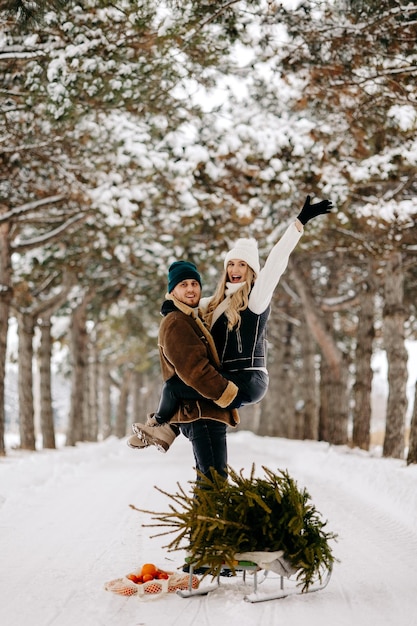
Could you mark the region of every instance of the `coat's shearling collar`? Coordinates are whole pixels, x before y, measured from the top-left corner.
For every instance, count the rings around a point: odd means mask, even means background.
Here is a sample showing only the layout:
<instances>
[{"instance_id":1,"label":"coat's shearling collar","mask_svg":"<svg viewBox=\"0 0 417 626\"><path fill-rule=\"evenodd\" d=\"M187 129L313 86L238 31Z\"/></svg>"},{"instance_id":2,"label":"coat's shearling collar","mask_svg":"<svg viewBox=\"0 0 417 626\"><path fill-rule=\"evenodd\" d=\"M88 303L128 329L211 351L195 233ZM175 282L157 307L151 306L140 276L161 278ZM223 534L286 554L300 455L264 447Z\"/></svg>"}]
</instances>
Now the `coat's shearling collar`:
<instances>
[{"instance_id":1,"label":"coat's shearling collar","mask_svg":"<svg viewBox=\"0 0 417 626\"><path fill-rule=\"evenodd\" d=\"M203 321L199 316L197 308L193 308L183 303L176 298L171 294L167 293L165 299L173 302L177 309L187 315L191 316L196 322L199 328L204 335L207 341L215 363L216 368L220 368L221 364L214 341L212 336L208 329L205 325Z\"/></svg>"}]
</instances>

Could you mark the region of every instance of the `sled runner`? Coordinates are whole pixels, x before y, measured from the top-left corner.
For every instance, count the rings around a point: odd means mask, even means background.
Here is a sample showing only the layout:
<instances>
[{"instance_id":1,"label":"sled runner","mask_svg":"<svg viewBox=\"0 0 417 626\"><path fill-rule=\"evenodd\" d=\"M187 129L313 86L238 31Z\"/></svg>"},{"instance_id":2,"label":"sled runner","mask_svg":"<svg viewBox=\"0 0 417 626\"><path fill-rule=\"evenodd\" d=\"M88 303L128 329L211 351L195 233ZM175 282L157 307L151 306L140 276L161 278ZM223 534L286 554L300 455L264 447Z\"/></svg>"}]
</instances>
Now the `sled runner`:
<instances>
[{"instance_id":1,"label":"sled runner","mask_svg":"<svg viewBox=\"0 0 417 626\"><path fill-rule=\"evenodd\" d=\"M327 585L331 576L332 568L324 571L307 589L303 590L301 585L296 579L297 572L279 573L278 575L270 569L263 569L255 562L243 560L239 560L235 567L236 575L241 574L244 584L247 579L247 573L251 573L252 583L252 591L244 596L244 600L251 603L261 602L285 598L292 595L300 595L310 593L324 589ZM219 588L223 569L214 577L215 581L208 584L201 583L196 589L193 585L193 577L195 577L194 567L190 563L189 570L189 584L187 589L178 590L176 594L183 598L187 598L209 594ZM259 585L267 580L274 585L275 589L271 589L271 584L268 591L259 590ZM273 576L268 576L272 572Z\"/></svg>"}]
</instances>

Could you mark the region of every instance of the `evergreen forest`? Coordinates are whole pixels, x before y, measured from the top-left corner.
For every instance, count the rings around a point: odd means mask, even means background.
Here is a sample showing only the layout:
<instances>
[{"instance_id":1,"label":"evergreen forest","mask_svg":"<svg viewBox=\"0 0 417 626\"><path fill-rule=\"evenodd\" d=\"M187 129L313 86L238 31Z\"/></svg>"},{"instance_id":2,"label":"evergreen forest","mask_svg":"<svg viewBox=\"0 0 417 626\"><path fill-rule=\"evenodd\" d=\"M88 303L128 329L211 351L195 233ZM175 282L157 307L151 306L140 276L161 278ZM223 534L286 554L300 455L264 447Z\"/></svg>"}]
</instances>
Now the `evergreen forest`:
<instances>
[{"instance_id":1,"label":"evergreen forest","mask_svg":"<svg viewBox=\"0 0 417 626\"><path fill-rule=\"evenodd\" d=\"M239 236L257 239L262 263L310 194L313 200L329 198L334 211L308 224L274 295L268 338L269 393L259 405L241 411L242 426L260 435L325 441L369 450L371 443L372 357L378 349L386 352L388 392L381 454L417 464L417 401L409 421L407 343L417 339L416 303L417 299L417 4L407 0L111 0L0 0L0 455L6 455L5 436L14 412L18 420L21 449L35 451L40 436L43 448L56 448L53 363L59 352L69 391L66 431L67 446L112 436L125 437L132 421L144 421L147 412L154 411L161 385L157 341L161 305L167 286L167 271L172 260L185 259L195 262L203 277L203 296L213 293L223 267L222 257ZM6 407L9 330L13 321L19 345L16 352L18 403Z\"/></svg>"}]
</instances>

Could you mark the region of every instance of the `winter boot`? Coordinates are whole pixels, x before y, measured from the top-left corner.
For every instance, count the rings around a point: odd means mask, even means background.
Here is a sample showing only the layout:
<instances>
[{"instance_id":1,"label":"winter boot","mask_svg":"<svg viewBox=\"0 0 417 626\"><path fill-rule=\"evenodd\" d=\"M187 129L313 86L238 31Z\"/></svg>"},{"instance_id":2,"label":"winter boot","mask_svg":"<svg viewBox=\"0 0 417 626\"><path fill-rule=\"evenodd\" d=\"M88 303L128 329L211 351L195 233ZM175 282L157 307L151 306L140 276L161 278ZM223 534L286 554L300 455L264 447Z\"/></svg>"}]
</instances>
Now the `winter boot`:
<instances>
[{"instance_id":1,"label":"winter boot","mask_svg":"<svg viewBox=\"0 0 417 626\"><path fill-rule=\"evenodd\" d=\"M143 449L147 447L151 444L148 444L141 440L138 436L134 435L127 440L127 444L130 448L137 449Z\"/></svg>"},{"instance_id":2,"label":"winter boot","mask_svg":"<svg viewBox=\"0 0 417 626\"><path fill-rule=\"evenodd\" d=\"M158 450L166 453L176 438L178 431L167 423L159 424L154 417L154 414L149 414L147 418L146 424L136 423L132 425L132 430L143 443L147 446L152 445L156 446Z\"/></svg>"}]
</instances>

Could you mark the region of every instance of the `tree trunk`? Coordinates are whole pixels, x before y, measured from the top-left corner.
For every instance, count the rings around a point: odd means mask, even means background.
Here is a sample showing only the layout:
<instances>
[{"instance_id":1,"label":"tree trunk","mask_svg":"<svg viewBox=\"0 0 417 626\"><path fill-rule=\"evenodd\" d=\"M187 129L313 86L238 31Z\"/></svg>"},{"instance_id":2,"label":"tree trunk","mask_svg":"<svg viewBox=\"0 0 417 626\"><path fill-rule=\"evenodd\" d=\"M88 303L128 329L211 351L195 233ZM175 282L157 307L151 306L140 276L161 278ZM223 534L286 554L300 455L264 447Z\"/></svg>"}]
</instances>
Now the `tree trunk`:
<instances>
[{"instance_id":1,"label":"tree trunk","mask_svg":"<svg viewBox=\"0 0 417 626\"><path fill-rule=\"evenodd\" d=\"M293 324L289 322L285 322L283 326L284 334L283 333L284 350L282 366L282 380L285 391L281 396L281 415L287 427L287 437L295 439L300 438L301 434L301 421L302 417L300 413L296 411L295 392L295 360L294 347Z\"/></svg>"},{"instance_id":2,"label":"tree trunk","mask_svg":"<svg viewBox=\"0 0 417 626\"><path fill-rule=\"evenodd\" d=\"M291 277L294 283L303 306L304 315L311 333L319 346L327 365L321 364L321 373L326 377L320 384L320 399L321 403L319 415L319 438L335 444L346 444L348 440L348 422L349 408L348 404L347 369L344 356L333 337L333 316L328 315L327 319L316 304L312 295L301 275L290 259L291 271Z\"/></svg>"},{"instance_id":3,"label":"tree trunk","mask_svg":"<svg viewBox=\"0 0 417 626\"><path fill-rule=\"evenodd\" d=\"M97 441L98 437L98 376L98 359L96 342L92 332L89 336L88 353L88 361L86 383L85 393L86 407L86 419L84 425L84 440L89 441Z\"/></svg>"},{"instance_id":4,"label":"tree trunk","mask_svg":"<svg viewBox=\"0 0 417 626\"><path fill-rule=\"evenodd\" d=\"M128 405L129 395L131 386L131 382L132 370L126 369L124 373L120 391L117 413L116 419L115 432L116 437L121 438L125 437L127 432L127 425Z\"/></svg>"},{"instance_id":5,"label":"tree trunk","mask_svg":"<svg viewBox=\"0 0 417 626\"><path fill-rule=\"evenodd\" d=\"M316 352L315 343L308 326L303 322L299 330L300 341L302 346L302 369L300 375L302 383L300 391L300 396L303 402L303 427L301 435L303 439L318 440L318 403L316 365Z\"/></svg>"},{"instance_id":6,"label":"tree trunk","mask_svg":"<svg viewBox=\"0 0 417 626\"><path fill-rule=\"evenodd\" d=\"M388 364L388 378L389 392L387 406L386 426L383 450L383 457L403 458L405 441L405 424L407 405L406 385L408 376L407 367L408 354L404 342L404 323L407 316L403 301L403 289L404 275L402 265L401 253L395 251L387 263L385 282L385 304L383 314L383 326L384 346L386 351Z\"/></svg>"},{"instance_id":7,"label":"tree trunk","mask_svg":"<svg viewBox=\"0 0 417 626\"><path fill-rule=\"evenodd\" d=\"M51 318L54 312L58 310L66 300L71 286L71 280L67 274L64 279L62 287L58 294L54 289L52 297L39 299L36 305L32 306L32 311L33 321L37 320L41 335L40 346L38 352L39 378L40 416L40 424L43 442L43 448L56 449L55 432L53 413L52 391L51 374L52 342L51 333Z\"/></svg>"},{"instance_id":8,"label":"tree trunk","mask_svg":"<svg viewBox=\"0 0 417 626\"><path fill-rule=\"evenodd\" d=\"M371 397L373 373L371 364L373 349L373 341L375 336L374 317L375 289L371 273L369 273L368 277L364 282L360 297L360 307L358 319L357 339L355 355L355 382L353 387L354 401L354 407L352 441L353 445L365 450L369 450L371 423Z\"/></svg>"},{"instance_id":9,"label":"tree trunk","mask_svg":"<svg viewBox=\"0 0 417 626\"><path fill-rule=\"evenodd\" d=\"M153 375L145 374L143 378L143 389L142 400L143 406L141 415L146 417L147 414L154 412L159 402L162 381L160 375Z\"/></svg>"},{"instance_id":10,"label":"tree trunk","mask_svg":"<svg viewBox=\"0 0 417 626\"><path fill-rule=\"evenodd\" d=\"M348 418L349 414L347 386L347 367L340 367L340 372L337 378L335 376L331 366L327 361L322 359L320 373L320 399L319 422L319 439L335 445L345 445L348 441Z\"/></svg>"},{"instance_id":11,"label":"tree trunk","mask_svg":"<svg viewBox=\"0 0 417 626\"><path fill-rule=\"evenodd\" d=\"M329 404L329 399L331 391L332 383L331 369L326 360L322 358L320 368L320 380L319 391L320 395L319 412L319 420L318 437L319 441L323 441L330 442L331 438L331 422Z\"/></svg>"},{"instance_id":12,"label":"tree trunk","mask_svg":"<svg viewBox=\"0 0 417 626\"><path fill-rule=\"evenodd\" d=\"M102 438L105 439L112 434L111 415L111 385L112 383L110 373L110 368L107 362L103 362L100 367L100 392L99 397L100 401L101 421L101 430Z\"/></svg>"},{"instance_id":13,"label":"tree trunk","mask_svg":"<svg viewBox=\"0 0 417 626\"><path fill-rule=\"evenodd\" d=\"M11 275L11 258L9 236L9 223L0 224L0 456L4 456L6 452L5 447L5 385L6 363L7 341L10 304L12 298ZM4 212L8 208L1 204L0 212Z\"/></svg>"},{"instance_id":14,"label":"tree trunk","mask_svg":"<svg viewBox=\"0 0 417 626\"><path fill-rule=\"evenodd\" d=\"M20 442L21 449L36 451L34 420L33 391L33 349L34 321L33 314L23 313L17 313L18 327L18 374L19 408Z\"/></svg>"},{"instance_id":15,"label":"tree trunk","mask_svg":"<svg viewBox=\"0 0 417 626\"><path fill-rule=\"evenodd\" d=\"M407 458L407 465L412 464L410 463L417 464L417 380L415 386L414 402L412 419L410 429L409 448Z\"/></svg>"},{"instance_id":16,"label":"tree trunk","mask_svg":"<svg viewBox=\"0 0 417 626\"><path fill-rule=\"evenodd\" d=\"M134 422L145 422L145 417L142 388L143 386L143 374L136 370L132 374L132 413Z\"/></svg>"},{"instance_id":17,"label":"tree trunk","mask_svg":"<svg viewBox=\"0 0 417 626\"><path fill-rule=\"evenodd\" d=\"M269 385L268 393L262 401L261 408L261 414L257 434L264 436L288 437L290 432L289 423L294 415L293 388L288 372L289 350L290 337L288 335L288 322L274 318L269 325L269 334L273 347L268 355Z\"/></svg>"},{"instance_id":18,"label":"tree trunk","mask_svg":"<svg viewBox=\"0 0 417 626\"><path fill-rule=\"evenodd\" d=\"M72 369L72 378L71 399L67 438L66 445L73 445L77 442L83 440L83 428L85 409L85 382L87 374L88 348L88 337L86 325L87 318L86 311L88 303L86 296L81 303L73 312L71 326L71 347Z\"/></svg>"},{"instance_id":19,"label":"tree trunk","mask_svg":"<svg viewBox=\"0 0 417 626\"><path fill-rule=\"evenodd\" d=\"M348 366L345 355L342 361L341 374L336 380L333 376L331 399L330 405L332 418L332 433L330 443L337 445L344 445L348 443L349 406Z\"/></svg>"},{"instance_id":20,"label":"tree trunk","mask_svg":"<svg viewBox=\"0 0 417 626\"><path fill-rule=\"evenodd\" d=\"M39 327L41 334L40 344L38 352L38 359L40 379L40 413L41 429L44 449L55 449L56 447L52 400L51 369L52 341L51 338L51 320L49 316L44 316L40 322Z\"/></svg>"}]
</instances>

